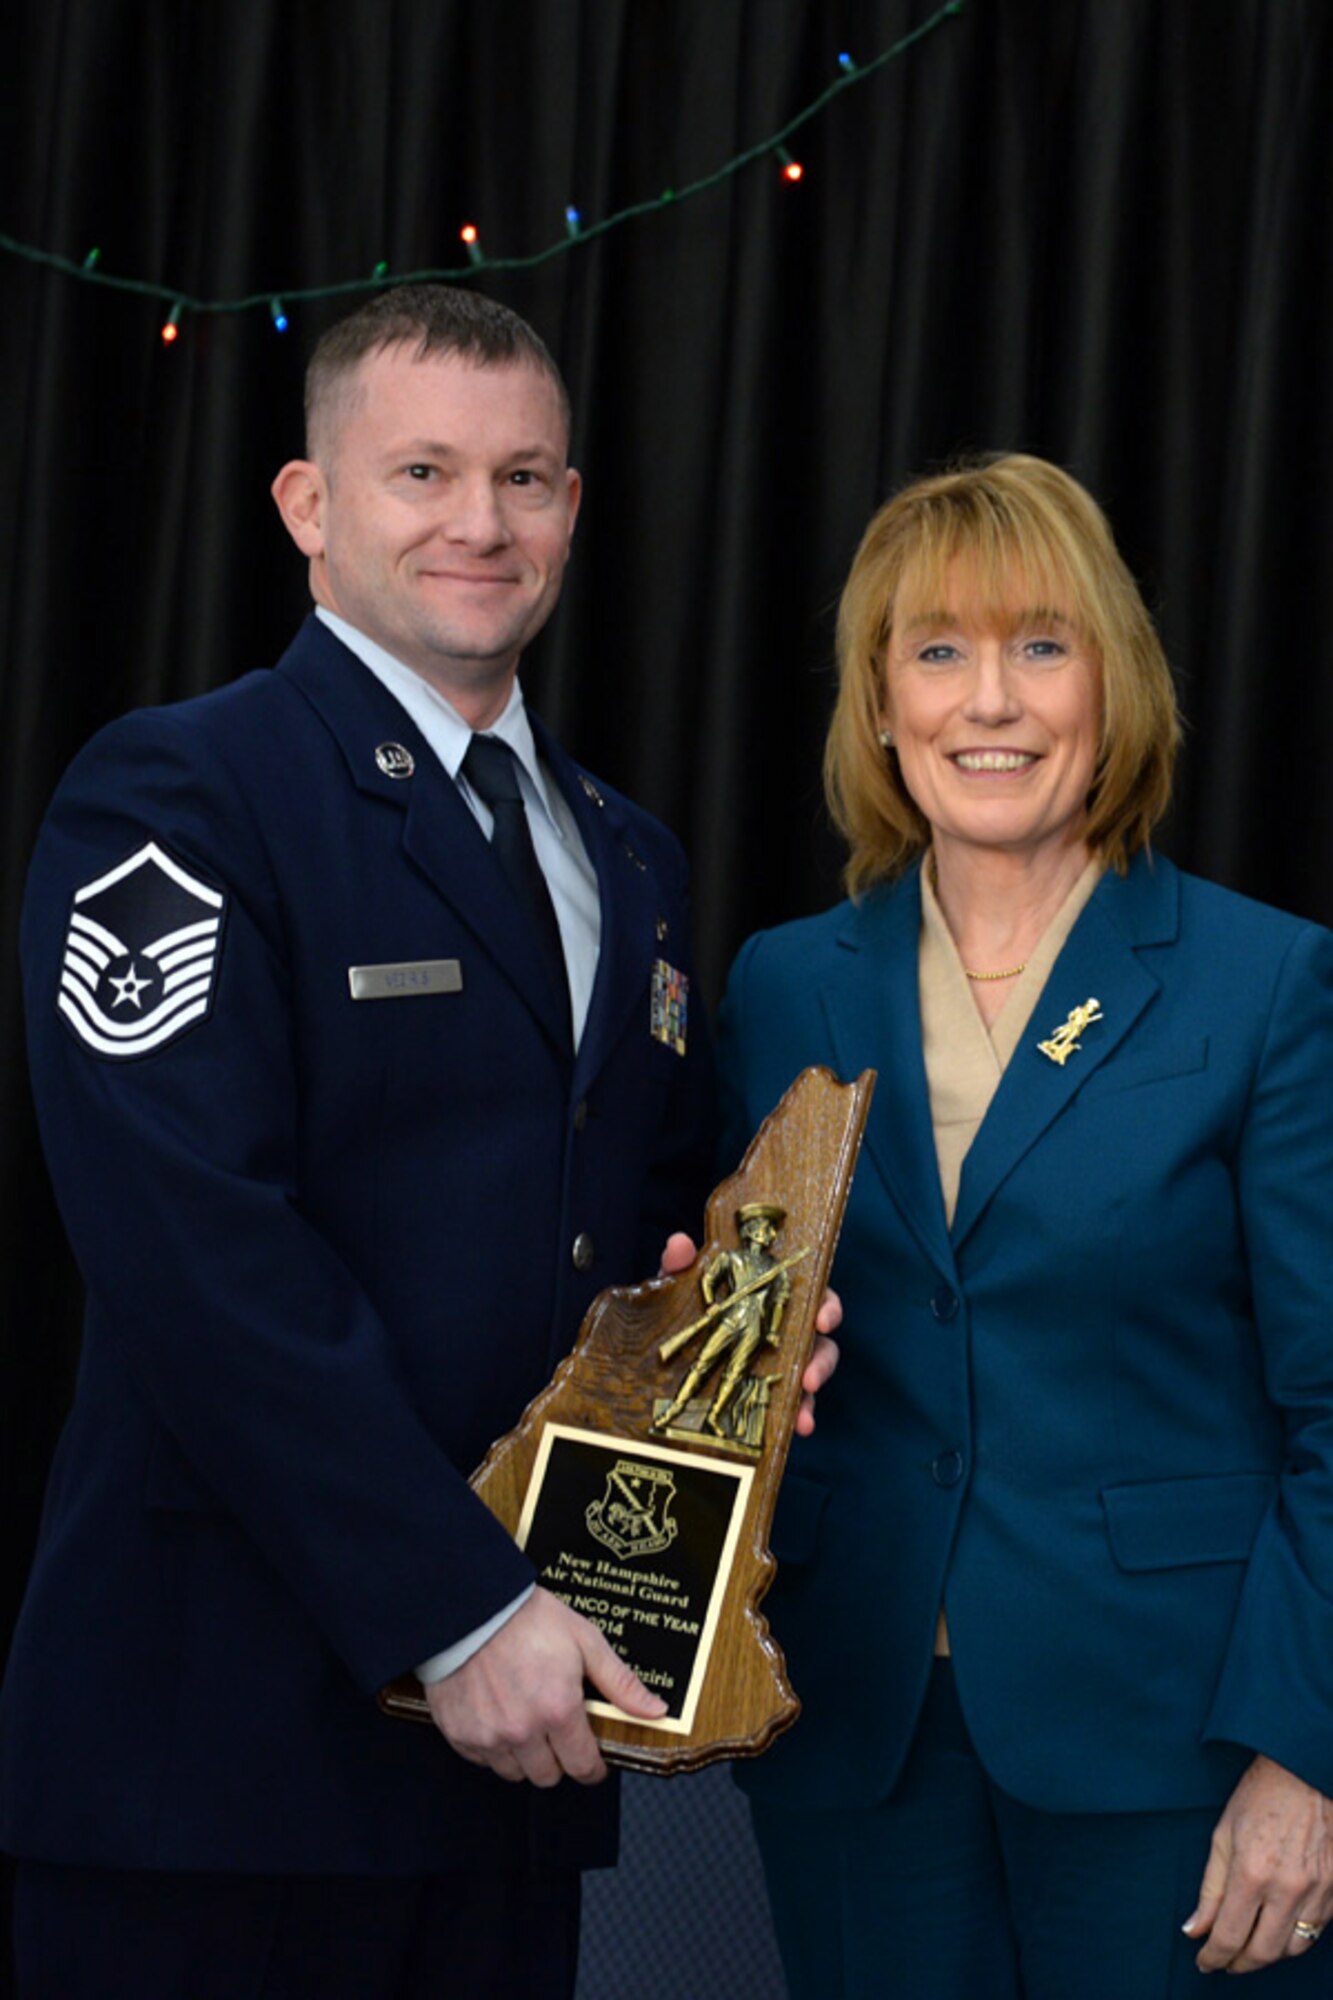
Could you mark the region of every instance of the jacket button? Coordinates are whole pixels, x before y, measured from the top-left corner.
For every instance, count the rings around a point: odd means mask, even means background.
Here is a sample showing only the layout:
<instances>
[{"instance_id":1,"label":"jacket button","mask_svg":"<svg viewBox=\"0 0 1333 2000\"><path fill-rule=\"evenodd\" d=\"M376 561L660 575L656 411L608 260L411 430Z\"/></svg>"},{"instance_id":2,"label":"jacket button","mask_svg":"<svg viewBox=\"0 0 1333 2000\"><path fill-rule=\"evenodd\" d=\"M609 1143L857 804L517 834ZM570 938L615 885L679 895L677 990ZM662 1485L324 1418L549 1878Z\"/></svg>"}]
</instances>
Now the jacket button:
<instances>
[{"instance_id":1,"label":"jacket button","mask_svg":"<svg viewBox=\"0 0 1333 2000\"><path fill-rule=\"evenodd\" d=\"M592 1266L595 1254L593 1241L586 1232L580 1232L574 1240L571 1252L574 1267L580 1272L585 1272Z\"/></svg>"},{"instance_id":2,"label":"jacket button","mask_svg":"<svg viewBox=\"0 0 1333 2000\"><path fill-rule=\"evenodd\" d=\"M586 1125L588 1114L587 1099L579 1099L573 1113L573 1128L576 1133L582 1133Z\"/></svg>"},{"instance_id":3,"label":"jacket button","mask_svg":"<svg viewBox=\"0 0 1333 2000\"><path fill-rule=\"evenodd\" d=\"M937 1321L946 1322L956 1317L959 1309L959 1301L955 1293L946 1286L941 1286L931 1298L931 1310Z\"/></svg>"},{"instance_id":4,"label":"jacket button","mask_svg":"<svg viewBox=\"0 0 1333 2000\"><path fill-rule=\"evenodd\" d=\"M963 1475L963 1460L961 1452L953 1450L939 1454L933 1462L931 1469L934 1482L943 1489L955 1486Z\"/></svg>"}]
</instances>

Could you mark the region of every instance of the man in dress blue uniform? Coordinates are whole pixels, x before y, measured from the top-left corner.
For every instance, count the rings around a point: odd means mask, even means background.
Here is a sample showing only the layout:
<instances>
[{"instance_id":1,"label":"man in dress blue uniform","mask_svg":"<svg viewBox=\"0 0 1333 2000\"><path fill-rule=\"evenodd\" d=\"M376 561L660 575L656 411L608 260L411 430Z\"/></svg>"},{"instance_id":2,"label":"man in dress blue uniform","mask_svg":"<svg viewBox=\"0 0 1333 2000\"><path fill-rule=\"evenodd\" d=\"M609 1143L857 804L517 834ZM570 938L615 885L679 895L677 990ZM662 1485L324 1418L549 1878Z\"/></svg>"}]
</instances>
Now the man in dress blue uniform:
<instances>
[{"instance_id":1,"label":"man in dress blue uniform","mask_svg":"<svg viewBox=\"0 0 1333 2000\"><path fill-rule=\"evenodd\" d=\"M711 1167L711 1080L691 973L684 859L667 831L572 763L523 705L517 662L556 604L579 504L563 383L533 330L495 303L440 286L384 293L324 337L309 370L307 458L283 467L273 495L308 566L316 610L280 663L202 699L124 717L82 752L60 788L35 856L23 932L34 1083L51 1171L89 1294L83 1361L6 1686L0 1752L0 1833L19 1860L16 1924L23 2000L241 2000L572 1991L581 1868L614 1854L614 1799L582 1705L585 1680L636 1716L662 1709L591 1625L534 1584L529 1562L470 1492L465 1476L549 1376L597 1290L651 1270L666 1234L697 1218ZM375 1691L416 1666L437 1733L385 1719ZM654 1033L654 994L688 995L683 1029Z\"/></svg>"}]
</instances>

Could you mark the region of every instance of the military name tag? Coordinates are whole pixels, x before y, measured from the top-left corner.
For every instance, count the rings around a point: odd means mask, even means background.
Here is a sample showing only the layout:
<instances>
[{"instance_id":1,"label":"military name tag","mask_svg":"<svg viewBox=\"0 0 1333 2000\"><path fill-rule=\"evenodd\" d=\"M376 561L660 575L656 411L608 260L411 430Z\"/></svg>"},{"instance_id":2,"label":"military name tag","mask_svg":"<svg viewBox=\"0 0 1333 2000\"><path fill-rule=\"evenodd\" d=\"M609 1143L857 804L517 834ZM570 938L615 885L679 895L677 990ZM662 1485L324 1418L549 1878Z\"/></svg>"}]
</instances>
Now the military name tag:
<instances>
[{"instance_id":1,"label":"military name tag","mask_svg":"<svg viewBox=\"0 0 1333 2000\"><path fill-rule=\"evenodd\" d=\"M455 993L463 989L463 981L460 962L456 959L348 967L348 978L351 997L354 1001L388 999Z\"/></svg>"}]
</instances>

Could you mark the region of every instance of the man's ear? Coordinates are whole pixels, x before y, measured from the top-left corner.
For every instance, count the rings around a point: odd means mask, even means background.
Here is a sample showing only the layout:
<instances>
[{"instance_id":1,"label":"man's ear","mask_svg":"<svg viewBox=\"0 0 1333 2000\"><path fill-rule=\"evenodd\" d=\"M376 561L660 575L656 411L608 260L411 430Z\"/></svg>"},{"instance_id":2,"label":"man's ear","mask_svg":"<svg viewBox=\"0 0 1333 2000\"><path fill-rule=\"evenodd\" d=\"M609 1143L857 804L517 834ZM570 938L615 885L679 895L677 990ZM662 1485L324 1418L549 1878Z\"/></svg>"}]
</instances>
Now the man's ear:
<instances>
[{"instance_id":1,"label":"man's ear","mask_svg":"<svg viewBox=\"0 0 1333 2000\"><path fill-rule=\"evenodd\" d=\"M325 550L323 525L326 494L324 475L314 461L294 460L284 465L273 482L271 492L285 526L300 551L313 560Z\"/></svg>"}]
</instances>

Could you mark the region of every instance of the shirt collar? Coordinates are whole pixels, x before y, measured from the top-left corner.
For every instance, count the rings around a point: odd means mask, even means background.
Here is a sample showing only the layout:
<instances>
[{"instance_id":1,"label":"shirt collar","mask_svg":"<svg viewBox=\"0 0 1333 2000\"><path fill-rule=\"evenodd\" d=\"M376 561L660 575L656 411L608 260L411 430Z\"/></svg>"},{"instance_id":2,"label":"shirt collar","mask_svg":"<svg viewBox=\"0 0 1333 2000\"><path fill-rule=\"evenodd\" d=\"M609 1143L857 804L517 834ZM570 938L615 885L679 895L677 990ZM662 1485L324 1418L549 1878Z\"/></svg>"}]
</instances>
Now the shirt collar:
<instances>
[{"instance_id":1,"label":"shirt collar","mask_svg":"<svg viewBox=\"0 0 1333 2000\"><path fill-rule=\"evenodd\" d=\"M459 783L462 763L474 732L452 704L421 676L348 622L320 605L314 613L405 708L449 775ZM504 710L485 732L504 741L518 760L547 819L563 840L564 834L558 816L553 812L546 774L540 763L520 684L516 674Z\"/></svg>"}]
</instances>

